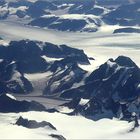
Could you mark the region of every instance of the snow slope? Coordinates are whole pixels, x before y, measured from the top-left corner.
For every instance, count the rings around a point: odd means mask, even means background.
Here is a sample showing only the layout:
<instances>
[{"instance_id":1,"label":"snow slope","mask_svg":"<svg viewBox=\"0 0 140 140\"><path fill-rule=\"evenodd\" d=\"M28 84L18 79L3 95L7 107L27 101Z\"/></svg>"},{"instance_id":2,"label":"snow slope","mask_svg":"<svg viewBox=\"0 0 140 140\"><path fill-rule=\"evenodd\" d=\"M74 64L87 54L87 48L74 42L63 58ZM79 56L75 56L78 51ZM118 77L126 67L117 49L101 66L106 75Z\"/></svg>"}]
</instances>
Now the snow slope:
<instances>
[{"instance_id":1,"label":"snow slope","mask_svg":"<svg viewBox=\"0 0 140 140\"><path fill-rule=\"evenodd\" d=\"M43 121L43 120L47 121L51 123L56 127L58 131L57 134L61 134L67 139L131 139L136 138L134 139L139 139L139 134L140 130L138 129L132 133L128 132L132 127L134 123L129 123L125 121L116 120L116 119L111 120L107 119L103 119L99 121L96 122L85 118L81 116L68 116L64 114L57 113L37 112L26 112L28 113L11 114L13 113L4 114L0 114L0 123L1 123L0 127L1 129L0 134L2 139L12 138L15 139L21 138L28 139L49 139L51 138L47 135L52 132L46 128L32 130L24 128L20 126L16 126L11 124L11 123L15 123L16 119L20 116L22 116L26 118L38 121ZM7 135L7 132L11 131L10 135Z\"/></svg>"}]
</instances>

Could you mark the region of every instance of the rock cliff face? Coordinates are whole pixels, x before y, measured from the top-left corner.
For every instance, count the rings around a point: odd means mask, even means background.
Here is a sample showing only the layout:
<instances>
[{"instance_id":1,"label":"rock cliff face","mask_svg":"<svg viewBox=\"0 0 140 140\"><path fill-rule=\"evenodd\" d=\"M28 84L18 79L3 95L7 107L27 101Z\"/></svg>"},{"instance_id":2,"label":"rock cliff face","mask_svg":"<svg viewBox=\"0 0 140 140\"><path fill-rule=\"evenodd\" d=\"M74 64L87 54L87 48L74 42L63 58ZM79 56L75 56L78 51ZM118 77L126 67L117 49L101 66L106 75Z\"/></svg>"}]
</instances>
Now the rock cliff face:
<instances>
[{"instance_id":1,"label":"rock cliff face","mask_svg":"<svg viewBox=\"0 0 140 140\"><path fill-rule=\"evenodd\" d=\"M100 26L101 26L102 22L99 18L93 15L92 16L90 12L89 15L71 14L63 15L59 16L46 14L46 15L32 20L29 24L29 25L41 27L43 28L46 27L50 29L54 29L56 30L63 31L80 32L96 32ZM95 12L97 11L93 11L91 12ZM100 12L99 10L98 13Z\"/></svg>"},{"instance_id":2,"label":"rock cliff face","mask_svg":"<svg viewBox=\"0 0 140 140\"><path fill-rule=\"evenodd\" d=\"M6 94L2 94L1 96L0 94L0 112L5 113L13 112L14 113L22 112L33 111L46 111L46 108L41 104L37 102L33 101L30 102L26 101L18 101L10 96Z\"/></svg>"},{"instance_id":3,"label":"rock cliff face","mask_svg":"<svg viewBox=\"0 0 140 140\"><path fill-rule=\"evenodd\" d=\"M61 90L67 88L65 89L72 87L75 82L80 82L83 78L86 73L85 71L79 68L78 64L84 64L89 65L90 63L87 56L84 52L85 51L77 49L64 45L56 45L51 43L45 42L41 42L26 40L21 40L19 41L11 41L8 46L0 46L0 60L1 58L0 65L0 89L1 93L5 93L9 92L16 93L28 93L32 91L33 89L31 82L26 78L23 76L26 74L30 74L47 72L51 72L52 74L50 80L47 76L48 80L48 83L44 92L44 94L48 94L49 89L55 85L54 83L57 82L61 85L56 89L61 92ZM56 93L55 89L50 93ZM62 77L63 80L61 82L59 81Z\"/></svg>"},{"instance_id":4,"label":"rock cliff face","mask_svg":"<svg viewBox=\"0 0 140 140\"><path fill-rule=\"evenodd\" d=\"M136 2L138 3L128 4L126 4L121 6L105 15L104 15L103 19L104 19L106 23L111 24L118 24L122 26L131 26L140 25L140 11L139 13L140 2Z\"/></svg>"},{"instance_id":5,"label":"rock cliff face","mask_svg":"<svg viewBox=\"0 0 140 140\"><path fill-rule=\"evenodd\" d=\"M85 81L85 85L77 89L73 89L70 91L65 92L60 96L65 97L73 98L72 102L67 105L71 106L75 109L74 113L80 113L87 117L93 118L93 119L97 120L101 118L107 117L108 118L116 117L124 119L129 120L132 118L133 114L134 113L138 115L139 117L140 113L140 103L139 99L140 93L140 70L136 65L130 58L122 56L120 56L115 60L111 59L109 60L104 64L99 67L99 69L95 70ZM85 100L85 99L89 100L85 103L83 105L81 100Z\"/></svg>"},{"instance_id":6,"label":"rock cliff face","mask_svg":"<svg viewBox=\"0 0 140 140\"><path fill-rule=\"evenodd\" d=\"M2 59L10 61L15 61L19 70L24 73L31 73L42 72L47 70L48 66L50 66L50 63L46 61L43 57L44 56L51 58L67 58L66 60L72 62L74 61L78 63L89 64L90 64L87 55L83 52L85 51L77 49L64 45L57 45L50 43L46 43L34 41L26 40L23 40L19 41L11 41L9 45L7 46L0 46L0 59Z\"/></svg>"},{"instance_id":7,"label":"rock cliff face","mask_svg":"<svg viewBox=\"0 0 140 140\"><path fill-rule=\"evenodd\" d=\"M68 47L70 46L64 45L57 45L50 43L45 43L43 47L43 49L42 53L46 56L52 58L66 58L67 62L64 63L71 63L75 61L75 62L83 64L90 64L90 63L87 56L84 52L84 51L79 49Z\"/></svg>"},{"instance_id":8,"label":"rock cliff face","mask_svg":"<svg viewBox=\"0 0 140 140\"><path fill-rule=\"evenodd\" d=\"M6 60L2 60L0 63L0 93L12 92L13 93L28 93L32 91L33 90L32 85L29 80L25 78L23 73L21 73L17 67L17 65L15 61Z\"/></svg>"},{"instance_id":9,"label":"rock cliff face","mask_svg":"<svg viewBox=\"0 0 140 140\"><path fill-rule=\"evenodd\" d=\"M44 91L44 94L51 95L56 95L54 94L61 95L61 93L68 90L77 85L79 85L79 83L83 81L84 77L85 77L87 72L83 70L80 68L79 68L78 64L73 61L75 61L74 58L66 58L60 61L55 61L54 64L52 64L49 70L53 72L53 74L47 82L46 87Z\"/></svg>"}]
</instances>

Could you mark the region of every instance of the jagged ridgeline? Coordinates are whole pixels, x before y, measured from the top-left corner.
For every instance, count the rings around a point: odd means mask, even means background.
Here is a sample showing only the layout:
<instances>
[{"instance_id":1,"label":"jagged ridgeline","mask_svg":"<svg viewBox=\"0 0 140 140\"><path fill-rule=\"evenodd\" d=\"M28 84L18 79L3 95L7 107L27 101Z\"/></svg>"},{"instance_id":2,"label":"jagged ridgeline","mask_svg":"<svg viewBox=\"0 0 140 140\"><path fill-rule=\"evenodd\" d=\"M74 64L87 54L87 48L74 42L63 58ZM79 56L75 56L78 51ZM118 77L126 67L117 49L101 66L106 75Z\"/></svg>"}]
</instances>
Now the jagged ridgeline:
<instances>
[{"instance_id":1,"label":"jagged ridgeline","mask_svg":"<svg viewBox=\"0 0 140 140\"><path fill-rule=\"evenodd\" d=\"M103 118L111 118L116 117L121 119L128 120L130 121L134 119L133 113L137 114L138 118L140 114L140 100L139 102L140 94L140 70L138 66L129 58L127 57L121 56L114 60L110 59L96 70L94 71L86 78L85 83L83 86L67 91L60 95L65 98L72 98L72 101L70 103L63 105L68 107L74 109L73 113L71 114L79 114L79 113L89 118L96 120Z\"/></svg>"},{"instance_id":2,"label":"jagged ridgeline","mask_svg":"<svg viewBox=\"0 0 140 140\"><path fill-rule=\"evenodd\" d=\"M19 41L11 41L8 46L5 46L1 45L0 48L0 73L1 83L0 81L1 86L0 91L1 89L1 93L5 93L9 92L16 93L28 93L34 90L31 82L25 76L25 74L37 73L50 72L52 73L52 80L55 75L57 75L62 76L58 74L60 71L65 73L62 78L66 76L73 71L75 73L80 70L80 74L77 75L77 79L71 79L71 87L73 83L77 80L77 82L82 80L83 77L86 72L78 67L78 64L90 64L90 63L87 56L84 52L85 51L69 47L65 45L57 45L46 42L41 42L26 40L23 40ZM55 58L56 61L47 61L48 58Z\"/></svg>"},{"instance_id":3,"label":"jagged ridgeline","mask_svg":"<svg viewBox=\"0 0 140 140\"><path fill-rule=\"evenodd\" d=\"M97 0L96 2L93 0L75 0L77 1L72 0L66 1L67 0L58 1L60 0L54 1L46 1L38 0L33 2L26 0L23 1L9 2L4 1L0 3L1 7L0 18L1 20L8 19L14 16L18 21L18 19L22 19L26 21L24 24L28 25L42 28L46 28L55 30L71 32L95 32L100 31L100 27L102 27L105 25L111 25L130 26L130 28L136 25L135 30L129 30L129 34L130 33L138 32L139 28L137 26L140 22L140 15L139 10L140 4L139 0L134 2L131 2L127 0L120 1L112 0L114 1L110 0L103 1ZM128 32L128 30L124 29L126 30L120 31L123 32Z\"/></svg>"},{"instance_id":4,"label":"jagged ridgeline","mask_svg":"<svg viewBox=\"0 0 140 140\"><path fill-rule=\"evenodd\" d=\"M27 74L44 73L49 73L50 75L46 77L45 86L42 90L42 95L53 96L58 98L71 99L72 101L65 105L74 110L72 114L80 114L92 119L97 120L103 118L109 118L116 117L121 118L127 120L131 120L133 112L139 115L139 110L140 104L139 100L140 92L140 70L138 66L129 58L124 56L119 56L116 60L110 59L106 62L100 66L90 74L86 71L79 67L79 64L90 65L89 59L83 50L76 49L65 45L56 45L51 43L26 40L19 41L14 41L10 42L8 46L0 46L1 51L0 55L1 61L0 63L1 93L11 92L12 93L28 93L34 90L34 86L32 86L32 82L28 78L23 75ZM48 60L53 59L53 62Z\"/></svg>"},{"instance_id":5,"label":"jagged ridgeline","mask_svg":"<svg viewBox=\"0 0 140 140\"><path fill-rule=\"evenodd\" d=\"M139 37L140 29L140 0L0 0L0 131L0 139L55 139L59 140L84 139L139 139L140 133L139 125L140 121L140 63L139 59L140 47ZM6 132L11 132L8 136Z\"/></svg>"}]
</instances>

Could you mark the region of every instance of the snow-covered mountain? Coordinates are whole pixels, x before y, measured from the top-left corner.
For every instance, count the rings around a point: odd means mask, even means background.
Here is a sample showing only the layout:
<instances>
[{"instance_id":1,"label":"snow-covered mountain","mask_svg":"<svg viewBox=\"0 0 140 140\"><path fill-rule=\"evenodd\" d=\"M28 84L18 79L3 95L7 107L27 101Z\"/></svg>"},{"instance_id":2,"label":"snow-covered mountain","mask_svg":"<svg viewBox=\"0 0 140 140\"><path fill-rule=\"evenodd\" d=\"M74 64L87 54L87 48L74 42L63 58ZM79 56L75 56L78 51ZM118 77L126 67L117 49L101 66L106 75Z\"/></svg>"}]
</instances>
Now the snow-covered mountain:
<instances>
[{"instance_id":1,"label":"snow-covered mountain","mask_svg":"<svg viewBox=\"0 0 140 140\"><path fill-rule=\"evenodd\" d=\"M51 43L34 41L26 40L23 40L19 41L12 41L6 46L0 46L1 53L0 54L1 61L0 65L1 69L1 82L2 86L1 91L3 93L9 92L18 93L27 93L32 91L32 85L24 76L24 74L35 73L47 72L52 74L51 78L47 80L48 82L48 86L50 86L54 88L54 82L58 81L59 82L60 78L62 80L64 85L60 88L66 88L66 79L69 79L67 84L71 84L68 87L68 88L72 86L75 82L80 82L86 73L85 71L81 69L78 65L79 64L89 65L90 63L88 57L84 52L85 51L69 47L65 45L56 45ZM54 94L53 90L52 93L50 92L49 94ZM48 93L44 92L44 94L48 94ZM62 89L57 88L61 91ZM48 88L47 86L46 90L46 92ZM68 77L69 74L69 78Z\"/></svg>"},{"instance_id":2,"label":"snow-covered mountain","mask_svg":"<svg viewBox=\"0 0 140 140\"><path fill-rule=\"evenodd\" d=\"M40 17L30 22L29 25L41 27L46 27L50 29L53 29L63 31L70 31L77 32L75 31L86 32L84 31L89 32L96 32L100 26L101 26L102 22L97 16L91 15L72 14L67 14L59 16L51 15L46 15L42 17Z\"/></svg>"},{"instance_id":3,"label":"snow-covered mountain","mask_svg":"<svg viewBox=\"0 0 140 140\"><path fill-rule=\"evenodd\" d=\"M140 6L140 2L136 2L138 3L126 4L121 6L112 11L105 15L104 16L103 18L106 20L104 21L110 24L118 24L122 26L137 26L135 25L139 26L140 24L140 12L139 10Z\"/></svg>"},{"instance_id":4,"label":"snow-covered mountain","mask_svg":"<svg viewBox=\"0 0 140 140\"><path fill-rule=\"evenodd\" d=\"M3 93L11 92L16 93L27 93L32 91L32 84L28 81L29 80L25 78L22 72L19 71L21 70L19 70L15 61L9 60L4 59L3 61L1 58L0 65L0 80L1 78L0 85L0 92ZM3 48L1 47L0 47L1 49ZM3 53L2 51L1 54Z\"/></svg>"},{"instance_id":5,"label":"snow-covered mountain","mask_svg":"<svg viewBox=\"0 0 140 140\"><path fill-rule=\"evenodd\" d=\"M63 1L45 1L41 0L33 1L24 0L24 1L1 2L0 11L0 18L1 20L5 19L10 18L18 20L24 19L28 25L35 26L42 28L46 28L58 30L62 31L85 32L94 32L98 31L101 27L107 24L108 25L114 25L127 26L129 27L134 26L138 27L140 22L139 20L140 14L139 10L140 4L139 2L131 3L129 3L125 2L124 5L120 5L120 6L112 9L103 7L103 6L98 5L98 2L90 1L92 0L86 1L70 1L66 2L65 0Z\"/></svg>"},{"instance_id":6,"label":"snow-covered mountain","mask_svg":"<svg viewBox=\"0 0 140 140\"><path fill-rule=\"evenodd\" d=\"M0 130L0 138L5 139L56 139L60 140L71 139L111 139L115 138L120 139L139 139L140 97L140 62L139 58L140 48L140 4L139 0L103 0L13 0L0 0ZM11 131L10 135L6 134Z\"/></svg>"},{"instance_id":7,"label":"snow-covered mountain","mask_svg":"<svg viewBox=\"0 0 140 140\"><path fill-rule=\"evenodd\" d=\"M132 113L136 113L138 117L139 115L139 107L140 103L139 100L140 86L139 88L140 80L140 70L133 61L129 58L122 56L121 56L114 60L112 59L108 60L105 64L101 65L98 69L94 71L86 78L85 83L83 86L67 91L62 94L62 97L70 98L71 97L73 99L72 102L67 104L68 107L73 108L75 109L73 113L80 113L85 116L96 120L106 117L108 118L117 117L122 119L131 120L132 114ZM85 103L81 101L82 100L86 100L86 102Z\"/></svg>"},{"instance_id":8,"label":"snow-covered mountain","mask_svg":"<svg viewBox=\"0 0 140 140\"><path fill-rule=\"evenodd\" d=\"M19 86L22 81L20 83L20 79L18 81L17 72L14 74L15 67L11 69L9 63L3 63L8 59L10 62L15 61L15 62L10 64L12 65L16 63L18 69L24 76L24 73L35 73L40 72L49 73L49 75L46 79L46 85L42 94L46 95L59 97L66 98L70 98L74 101L75 100L80 102L80 99L89 99L88 103L82 106L74 105L75 111L73 112L80 113L86 116L92 116L92 117L100 115L101 118L107 117L109 111L112 115L109 112L109 118L116 117L120 117L120 110L121 106L124 110L123 119L131 119L131 112L130 114L126 111L132 105L139 110L139 96L140 88L139 90L140 78L140 69L130 58L122 56L118 57L116 60L110 59L105 63L95 70L89 75L88 72L79 67L78 63L79 64L90 65L88 58L83 51L63 45L58 46L53 44L27 40L23 40L19 41L11 41L7 47L1 46L2 51L1 56L4 60L0 63L6 67L7 74L1 72L5 80L9 82L5 85L8 89L4 89L3 92L14 92L18 93L20 88L16 84ZM25 93L29 91L32 87L30 81L25 78L22 80L27 80L23 82ZM15 79L15 81L9 80L8 74L11 79L11 71L12 73L12 79ZM44 62L40 64L40 58ZM135 112L133 109L134 112L139 114L139 111ZM9 65L9 67L6 66ZM19 79L20 75L19 73Z\"/></svg>"}]
</instances>

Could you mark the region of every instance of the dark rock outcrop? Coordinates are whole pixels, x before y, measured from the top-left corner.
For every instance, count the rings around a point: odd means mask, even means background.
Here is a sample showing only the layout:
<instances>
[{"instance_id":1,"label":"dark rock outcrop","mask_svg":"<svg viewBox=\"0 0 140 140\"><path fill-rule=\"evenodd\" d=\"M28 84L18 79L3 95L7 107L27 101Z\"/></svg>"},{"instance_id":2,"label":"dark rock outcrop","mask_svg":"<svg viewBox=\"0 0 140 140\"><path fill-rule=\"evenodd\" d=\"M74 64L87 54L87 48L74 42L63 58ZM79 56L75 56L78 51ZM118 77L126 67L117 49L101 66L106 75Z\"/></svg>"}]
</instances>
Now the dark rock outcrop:
<instances>
[{"instance_id":1,"label":"dark rock outcrop","mask_svg":"<svg viewBox=\"0 0 140 140\"><path fill-rule=\"evenodd\" d=\"M20 70L21 71L25 73L25 72L28 73L32 73L44 71L47 67L48 64L47 63L41 56L42 51L41 50L41 49L38 44L38 42L34 41L24 40L20 40L22 41L14 41L10 42L8 49L8 55L10 60L13 60L17 62L18 67Z\"/></svg>"},{"instance_id":2,"label":"dark rock outcrop","mask_svg":"<svg viewBox=\"0 0 140 140\"><path fill-rule=\"evenodd\" d=\"M100 7L95 7L97 8L94 8L86 12L86 14L92 14L98 16L103 14L104 13L104 9L102 7L98 8Z\"/></svg>"},{"instance_id":3,"label":"dark rock outcrop","mask_svg":"<svg viewBox=\"0 0 140 140\"><path fill-rule=\"evenodd\" d=\"M79 15L79 18L75 18L71 17L66 18L60 17L62 16L49 15L46 14L46 16L37 18L32 20L32 21L28 24L33 26L44 27L42 28L46 27L50 29L53 29L61 31L79 32L96 32L101 25L102 21L98 18L94 18L94 20L92 17L88 17L88 15L86 18L86 15L82 17L82 16ZM87 26L90 24L94 25L94 27ZM49 12L48 14L50 14Z\"/></svg>"},{"instance_id":4,"label":"dark rock outcrop","mask_svg":"<svg viewBox=\"0 0 140 140\"><path fill-rule=\"evenodd\" d=\"M8 3L8 7L17 8L21 6L24 6L28 7L33 3L27 0L23 0L21 1L9 1Z\"/></svg>"},{"instance_id":5,"label":"dark rock outcrop","mask_svg":"<svg viewBox=\"0 0 140 140\"><path fill-rule=\"evenodd\" d=\"M59 61L55 61L48 70L53 72L53 74L47 82L46 87L44 91L44 94L51 95L56 95L54 94L60 95L62 92L72 88L74 85L75 84L79 84L83 79L87 72L81 69L77 64L76 62L75 64L75 60L71 61L68 60L71 60L66 58L64 59Z\"/></svg>"},{"instance_id":6,"label":"dark rock outcrop","mask_svg":"<svg viewBox=\"0 0 140 140\"><path fill-rule=\"evenodd\" d=\"M111 11L112 12L110 12L103 16L103 20L108 24L118 24L122 26L131 26L140 25L140 11L139 13L140 2L136 2L138 3L131 3L122 5L116 9Z\"/></svg>"},{"instance_id":7,"label":"dark rock outcrop","mask_svg":"<svg viewBox=\"0 0 140 140\"><path fill-rule=\"evenodd\" d=\"M46 27L50 25L50 24L54 22L59 18L55 16L51 16L49 17L45 18L47 17L43 18L45 17L40 17L33 20L29 23L29 25L41 27Z\"/></svg>"},{"instance_id":8,"label":"dark rock outcrop","mask_svg":"<svg viewBox=\"0 0 140 140\"><path fill-rule=\"evenodd\" d=\"M50 137L55 138L58 140L66 140L62 135L52 134L48 136L52 136Z\"/></svg>"},{"instance_id":9,"label":"dark rock outcrop","mask_svg":"<svg viewBox=\"0 0 140 140\"><path fill-rule=\"evenodd\" d=\"M20 18L24 18L26 15L26 11L18 10L17 9L16 15Z\"/></svg>"},{"instance_id":10,"label":"dark rock outcrop","mask_svg":"<svg viewBox=\"0 0 140 140\"><path fill-rule=\"evenodd\" d=\"M139 126L139 120L138 122L139 118L135 115L134 115L132 120L130 121L133 122L133 127L128 131L130 132L134 132Z\"/></svg>"},{"instance_id":11,"label":"dark rock outcrop","mask_svg":"<svg viewBox=\"0 0 140 140\"><path fill-rule=\"evenodd\" d=\"M74 97L76 98L72 98L74 99L69 102L65 103L59 106L65 106L69 108L69 109L73 109L77 107L78 106L81 99L80 97Z\"/></svg>"},{"instance_id":12,"label":"dark rock outcrop","mask_svg":"<svg viewBox=\"0 0 140 140\"><path fill-rule=\"evenodd\" d=\"M140 29L136 28L132 28L131 27L127 28L123 28L117 29L113 32L114 34L117 33L140 33Z\"/></svg>"},{"instance_id":13,"label":"dark rock outcrop","mask_svg":"<svg viewBox=\"0 0 140 140\"><path fill-rule=\"evenodd\" d=\"M75 82L77 83L81 81L86 73L86 72L79 67L78 64L90 64L88 57L84 52L85 51L81 50L64 45L57 45L45 42L32 41L28 40L22 40L18 41L11 41L8 46L0 46L0 59L4 60L0 62L1 70L1 92L3 93L7 92L18 93L27 93L33 90L31 83L24 77L24 73L30 73L45 72L50 71L54 74L50 80L48 76L48 83L46 87L47 91L54 85L54 82L58 81L62 78L60 85L57 90L57 92L66 89L64 88L69 89ZM47 63L47 57L52 58L60 58L63 60L48 61ZM67 76L68 80L65 84L65 79ZM44 58L46 55L46 59ZM53 93L55 92L50 92Z\"/></svg>"},{"instance_id":14,"label":"dark rock outcrop","mask_svg":"<svg viewBox=\"0 0 140 140\"><path fill-rule=\"evenodd\" d=\"M85 64L89 64L89 61L87 55L83 52L85 51L77 49L64 45L57 45L50 43L41 42L26 40L22 40L18 41L11 41L9 45L5 47L6 46L0 46L0 59L15 61L20 72L25 73L30 73L43 72L47 70L50 65L42 56L44 55L51 58L66 58L67 56L67 59L70 58L66 61L70 61L70 62L74 60L75 62Z\"/></svg>"},{"instance_id":15,"label":"dark rock outcrop","mask_svg":"<svg viewBox=\"0 0 140 140\"><path fill-rule=\"evenodd\" d=\"M48 12L44 11L47 9L48 10L57 10L57 7L51 2L39 0L37 1L33 3L32 2L32 6L31 4L27 10L27 14L33 18L36 18L44 15Z\"/></svg>"},{"instance_id":16,"label":"dark rock outcrop","mask_svg":"<svg viewBox=\"0 0 140 140\"><path fill-rule=\"evenodd\" d=\"M75 4L69 8L69 13L72 14L92 14L98 16L104 14L104 12L106 8L100 7L102 6L97 6L95 2L96 1L90 0L88 1L80 1L76 3L77 2L72 2Z\"/></svg>"},{"instance_id":17,"label":"dark rock outcrop","mask_svg":"<svg viewBox=\"0 0 140 140\"><path fill-rule=\"evenodd\" d=\"M13 93L28 93L32 91L33 90L32 85L30 82L30 81L27 80L22 73L18 70L16 62L13 61L3 60L0 63L0 93L12 92Z\"/></svg>"},{"instance_id":18,"label":"dark rock outcrop","mask_svg":"<svg viewBox=\"0 0 140 140\"><path fill-rule=\"evenodd\" d=\"M62 31L79 31L83 29L86 25L87 24L86 20L82 19L58 19L57 21L53 23L48 26L50 29L56 29Z\"/></svg>"},{"instance_id":19,"label":"dark rock outcrop","mask_svg":"<svg viewBox=\"0 0 140 140\"><path fill-rule=\"evenodd\" d=\"M36 120L31 120L25 119L20 116L16 122L15 125L22 126L27 128L34 129L42 127L48 127L54 130L56 130L56 129L51 123L44 121L40 122L34 121Z\"/></svg>"},{"instance_id":20,"label":"dark rock outcrop","mask_svg":"<svg viewBox=\"0 0 140 140\"><path fill-rule=\"evenodd\" d=\"M79 49L68 47L70 46L62 45L58 45L60 46L50 43L45 43L44 47L43 48L43 54L47 56L47 57L58 58L68 58L62 61L66 61L67 59L67 63L71 63L75 61L76 62L84 64L89 64L89 61L87 56L84 52L84 51Z\"/></svg>"},{"instance_id":21,"label":"dark rock outcrop","mask_svg":"<svg viewBox=\"0 0 140 140\"><path fill-rule=\"evenodd\" d=\"M74 113L80 113L85 116L93 119L96 120L107 117L108 118L117 117L122 119L129 120L133 119L132 113L135 112L139 117L140 113L139 108L140 108L140 104L139 100L140 94L140 70L136 64L129 58L128 57L120 56L115 60L111 59L106 62L106 63L102 65L96 70L85 80L85 84L81 87L74 89L72 89L66 92L61 95L63 97L67 96L72 98L77 101L75 107L72 105L74 101L73 101L67 106L73 106L75 110ZM81 105L77 103L78 101L80 104L80 99L82 99L83 98L89 99L89 102L84 105ZM68 93L73 93L72 95L68 95Z\"/></svg>"},{"instance_id":22,"label":"dark rock outcrop","mask_svg":"<svg viewBox=\"0 0 140 140\"><path fill-rule=\"evenodd\" d=\"M41 57L42 51L38 44L40 42L25 40L21 40L19 41L11 41L9 45L5 47L6 46L0 46L0 50L1 50L0 54L0 58L6 60L11 61L15 61L17 65L18 70L23 73L32 73L45 71L48 65L46 61Z\"/></svg>"},{"instance_id":23,"label":"dark rock outcrop","mask_svg":"<svg viewBox=\"0 0 140 140\"><path fill-rule=\"evenodd\" d=\"M46 111L46 108L41 104L35 101L27 102L29 101L18 101L14 99L13 99L5 94L1 94L3 95L0 95L0 112L4 113L8 113L12 112L16 113L20 112L35 111Z\"/></svg>"},{"instance_id":24,"label":"dark rock outcrop","mask_svg":"<svg viewBox=\"0 0 140 140\"><path fill-rule=\"evenodd\" d=\"M69 13L72 14L84 14L91 10L91 8L92 10L95 4L95 1L90 1L92 0L88 1L90 0L86 1L81 1L73 2L74 4L71 8L70 6Z\"/></svg>"}]
</instances>

